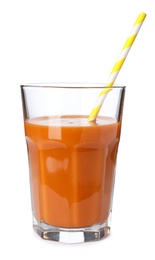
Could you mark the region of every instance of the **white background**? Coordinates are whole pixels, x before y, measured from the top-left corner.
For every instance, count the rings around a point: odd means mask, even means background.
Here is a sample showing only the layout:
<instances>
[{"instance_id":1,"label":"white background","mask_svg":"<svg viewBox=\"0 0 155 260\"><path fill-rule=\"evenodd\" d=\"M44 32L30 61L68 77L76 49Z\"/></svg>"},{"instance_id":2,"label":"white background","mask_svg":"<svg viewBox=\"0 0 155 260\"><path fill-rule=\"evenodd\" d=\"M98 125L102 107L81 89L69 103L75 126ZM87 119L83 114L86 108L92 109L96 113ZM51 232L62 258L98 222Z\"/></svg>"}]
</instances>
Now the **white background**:
<instances>
[{"instance_id":1,"label":"white background","mask_svg":"<svg viewBox=\"0 0 155 260\"><path fill-rule=\"evenodd\" d=\"M132 259L155 259L155 154L154 150L155 144L155 82L154 78L155 42L155 0L149 0L38 0L0 0L0 134L0 259L52 259L98 259L96 258L125 260ZM147 12L147 17L116 81L127 86L121 139L117 164L117 171L114 198L111 236L99 242L73 245L67 245L43 240L33 232L31 224L31 209L26 145L24 134L20 89L19 85L23 83L40 82L105 82L116 60L137 16L141 12Z\"/></svg>"}]
</instances>

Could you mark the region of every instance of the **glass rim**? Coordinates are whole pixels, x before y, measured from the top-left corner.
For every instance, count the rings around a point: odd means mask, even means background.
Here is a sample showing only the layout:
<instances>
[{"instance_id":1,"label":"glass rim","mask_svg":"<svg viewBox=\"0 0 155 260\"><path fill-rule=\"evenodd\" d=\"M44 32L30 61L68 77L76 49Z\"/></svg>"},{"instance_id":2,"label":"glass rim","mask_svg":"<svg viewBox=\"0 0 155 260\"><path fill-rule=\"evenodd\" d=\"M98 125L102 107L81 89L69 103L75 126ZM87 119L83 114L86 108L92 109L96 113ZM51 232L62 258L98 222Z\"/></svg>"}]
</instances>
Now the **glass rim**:
<instances>
[{"instance_id":1,"label":"glass rim","mask_svg":"<svg viewBox=\"0 0 155 260\"><path fill-rule=\"evenodd\" d=\"M27 88L31 87L38 88L69 88L69 89L73 88L78 89L97 88L101 89L105 88L120 89L125 89L126 87L125 85L121 84L115 84L112 86L105 86L107 85L103 83L99 83L81 82L54 82L52 83L35 83L21 84L20 87L23 88Z\"/></svg>"}]
</instances>

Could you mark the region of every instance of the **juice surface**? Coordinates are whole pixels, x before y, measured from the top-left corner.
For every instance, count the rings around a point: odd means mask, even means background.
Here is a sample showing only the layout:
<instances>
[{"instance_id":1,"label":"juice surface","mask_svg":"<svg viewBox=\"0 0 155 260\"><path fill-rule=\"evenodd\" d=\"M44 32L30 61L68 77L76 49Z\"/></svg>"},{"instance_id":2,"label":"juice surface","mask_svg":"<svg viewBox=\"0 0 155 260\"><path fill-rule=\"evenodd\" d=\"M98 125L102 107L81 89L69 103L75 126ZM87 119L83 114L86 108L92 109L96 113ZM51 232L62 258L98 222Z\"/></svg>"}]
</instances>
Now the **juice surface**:
<instances>
[{"instance_id":1,"label":"juice surface","mask_svg":"<svg viewBox=\"0 0 155 260\"><path fill-rule=\"evenodd\" d=\"M99 116L96 123L87 123L87 116L73 116L54 117L44 117L36 118L25 121L25 131L28 148L30 171L30 176L33 213L37 220L48 224L54 226L70 228L91 226L92 225L102 223L108 218L111 208L111 203L113 190L113 186L115 174L115 168L118 145L120 136L120 123L117 123L114 118L100 117Z\"/></svg>"}]
</instances>

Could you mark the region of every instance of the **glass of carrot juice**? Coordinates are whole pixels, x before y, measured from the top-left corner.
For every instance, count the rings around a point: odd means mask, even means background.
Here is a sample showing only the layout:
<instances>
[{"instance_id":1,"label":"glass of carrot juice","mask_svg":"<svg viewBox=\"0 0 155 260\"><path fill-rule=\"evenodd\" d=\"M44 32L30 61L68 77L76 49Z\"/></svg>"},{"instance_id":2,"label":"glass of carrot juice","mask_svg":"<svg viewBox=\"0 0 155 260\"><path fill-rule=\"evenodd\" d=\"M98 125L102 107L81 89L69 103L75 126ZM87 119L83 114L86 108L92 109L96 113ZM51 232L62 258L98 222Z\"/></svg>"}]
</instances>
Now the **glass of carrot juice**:
<instances>
[{"instance_id":1,"label":"glass of carrot juice","mask_svg":"<svg viewBox=\"0 0 155 260\"><path fill-rule=\"evenodd\" d=\"M90 113L100 92L105 88L103 84L85 84L58 83L56 84L43 84L21 85L21 89L24 120L25 134L28 151L28 157L30 173L30 181L33 221L33 227L40 237L45 239L67 243L76 243L100 240L109 234L111 216L117 154L120 137L124 96L125 92L125 87L121 86L115 86L110 90L105 99L101 109L95 121L89 123L88 118Z\"/></svg>"}]
</instances>

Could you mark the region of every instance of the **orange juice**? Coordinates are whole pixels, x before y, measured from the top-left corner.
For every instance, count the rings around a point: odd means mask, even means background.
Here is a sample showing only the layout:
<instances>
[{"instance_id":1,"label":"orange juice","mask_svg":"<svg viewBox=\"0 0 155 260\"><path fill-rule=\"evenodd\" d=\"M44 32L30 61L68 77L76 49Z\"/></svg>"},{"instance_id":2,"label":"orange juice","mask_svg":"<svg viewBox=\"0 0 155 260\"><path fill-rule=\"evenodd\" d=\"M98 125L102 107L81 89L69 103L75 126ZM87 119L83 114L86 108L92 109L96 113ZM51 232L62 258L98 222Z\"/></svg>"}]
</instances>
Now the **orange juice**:
<instances>
[{"instance_id":1,"label":"orange juice","mask_svg":"<svg viewBox=\"0 0 155 260\"><path fill-rule=\"evenodd\" d=\"M113 189L115 174L116 159L120 133L121 123L110 117L98 117L96 123L87 123L88 116L71 116L44 117L36 118L25 121L25 131L28 148L30 171L30 177L33 213L37 221L45 223L54 226L66 228L74 228L92 226L92 225L105 222L110 214Z\"/></svg>"}]
</instances>

